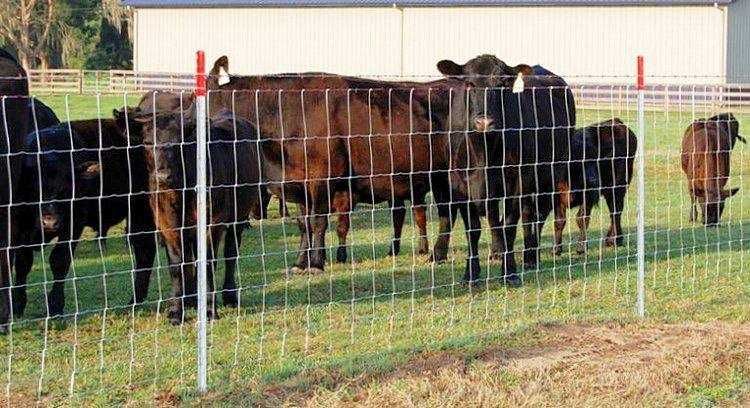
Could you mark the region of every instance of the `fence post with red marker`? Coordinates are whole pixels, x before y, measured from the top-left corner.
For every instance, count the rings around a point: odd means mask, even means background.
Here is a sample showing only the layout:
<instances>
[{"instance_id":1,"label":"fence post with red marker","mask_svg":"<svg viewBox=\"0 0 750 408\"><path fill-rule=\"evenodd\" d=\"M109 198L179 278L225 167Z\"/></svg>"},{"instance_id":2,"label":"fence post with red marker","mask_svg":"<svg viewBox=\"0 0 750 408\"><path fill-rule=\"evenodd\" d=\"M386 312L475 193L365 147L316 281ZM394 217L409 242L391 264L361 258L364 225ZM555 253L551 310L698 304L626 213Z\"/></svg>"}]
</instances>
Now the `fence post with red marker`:
<instances>
[{"instance_id":1,"label":"fence post with red marker","mask_svg":"<svg viewBox=\"0 0 750 408\"><path fill-rule=\"evenodd\" d=\"M197 323L198 329L197 338L198 342L197 347L198 356L197 360L197 387L199 393L205 393L207 389L207 276L207 214L206 191L206 153L207 149L206 136L206 89L205 56L203 51L197 51L196 79L196 173L196 191L197 221L196 225L197 253L195 258L196 264L197 286Z\"/></svg>"},{"instance_id":2,"label":"fence post with red marker","mask_svg":"<svg viewBox=\"0 0 750 408\"><path fill-rule=\"evenodd\" d=\"M643 56L637 56L637 101L638 123L638 140L636 156L638 172L637 187L637 286L636 312L637 316L642 318L645 317L645 208L645 143L646 139L645 134L645 89L644 60Z\"/></svg>"}]
</instances>

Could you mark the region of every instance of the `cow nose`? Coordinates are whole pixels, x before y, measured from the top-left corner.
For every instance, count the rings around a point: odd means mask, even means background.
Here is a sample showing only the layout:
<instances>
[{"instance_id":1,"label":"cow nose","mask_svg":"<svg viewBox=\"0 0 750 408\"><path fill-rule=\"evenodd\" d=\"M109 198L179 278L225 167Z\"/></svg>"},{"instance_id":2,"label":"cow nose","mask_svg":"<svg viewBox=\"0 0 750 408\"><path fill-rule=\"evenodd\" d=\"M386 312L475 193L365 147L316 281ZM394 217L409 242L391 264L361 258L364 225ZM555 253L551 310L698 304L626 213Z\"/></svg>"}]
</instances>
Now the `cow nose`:
<instances>
[{"instance_id":1,"label":"cow nose","mask_svg":"<svg viewBox=\"0 0 750 408\"><path fill-rule=\"evenodd\" d=\"M56 216L52 215L43 215L42 218L42 223L43 227L46 231L53 232L57 231L59 227L59 220Z\"/></svg>"},{"instance_id":2,"label":"cow nose","mask_svg":"<svg viewBox=\"0 0 750 408\"><path fill-rule=\"evenodd\" d=\"M156 172L155 173L155 178L158 183L169 183L170 179L170 175L168 172L164 171L158 171Z\"/></svg>"},{"instance_id":3,"label":"cow nose","mask_svg":"<svg viewBox=\"0 0 750 408\"><path fill-rule=\"evenodd\" d=\"M485 116L477 116L479 117L475 117L474 121L475 127L477 131L485 132L491 130L494 121L492 118Z\"/></svg>"}]
</instances>

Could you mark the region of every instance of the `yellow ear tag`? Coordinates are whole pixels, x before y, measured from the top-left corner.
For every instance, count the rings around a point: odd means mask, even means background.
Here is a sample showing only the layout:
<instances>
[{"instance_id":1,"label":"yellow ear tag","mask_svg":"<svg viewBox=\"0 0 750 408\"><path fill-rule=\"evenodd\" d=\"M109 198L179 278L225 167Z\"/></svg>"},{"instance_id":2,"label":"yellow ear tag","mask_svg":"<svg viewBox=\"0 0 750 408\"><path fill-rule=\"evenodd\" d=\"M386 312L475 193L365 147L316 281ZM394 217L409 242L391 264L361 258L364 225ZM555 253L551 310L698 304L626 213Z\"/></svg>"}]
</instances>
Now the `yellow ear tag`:
<instances>
[{"instance_id":1,"label":"yellow ear tag","mask_svg":"<svg viewBox=\"0 0 750 408\"><path fill-rule=\"evenodd\" d=\"M523 73L519 72L513 84L512 91L514 93L521 93L524 91L524 87L525 85L523 79Z\"/></svg>"},{"instance_id":2,"label":"yellow ear tag","mask_svg":"<svg viewBox=\"0 0 750 408\"><path fill-rule=\"evenodd\" d=\"M228 74L223 67L219 67L219 75L218 82L219 86L227 84L230 82L230 78Z\"/></svg>"}]
</instances>

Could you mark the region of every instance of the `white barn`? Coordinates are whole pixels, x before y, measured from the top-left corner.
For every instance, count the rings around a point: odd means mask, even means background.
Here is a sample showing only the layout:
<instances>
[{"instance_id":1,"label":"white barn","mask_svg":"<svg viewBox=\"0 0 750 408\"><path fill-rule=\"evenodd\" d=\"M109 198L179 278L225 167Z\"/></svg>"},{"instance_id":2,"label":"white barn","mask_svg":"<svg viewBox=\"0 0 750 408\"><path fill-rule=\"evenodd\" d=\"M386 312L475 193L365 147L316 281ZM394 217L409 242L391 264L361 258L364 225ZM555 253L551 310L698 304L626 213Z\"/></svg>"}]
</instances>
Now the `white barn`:
<instances>
[{"instance_id":1,"label":"white barn","mask_svg":"<svg viewBox=\"0 0 750 408\"><path fill-rule=\"evenodd\" d=\"M204 49L210 62L219 55L229 55L231 72L247 74L314 71L367 76L437 76L436 62L447 58L463 61L482 53L492 53L509 63L539 64L579 82L626 82L634 75L636 54L644 54L647 74L654 83L750 83L750 0L457 0L416 0L398 1L374 0L122 0L123 4L134 9L134 68L140 71L193 72L195 50Z\"/></svg>"}]
</instances>

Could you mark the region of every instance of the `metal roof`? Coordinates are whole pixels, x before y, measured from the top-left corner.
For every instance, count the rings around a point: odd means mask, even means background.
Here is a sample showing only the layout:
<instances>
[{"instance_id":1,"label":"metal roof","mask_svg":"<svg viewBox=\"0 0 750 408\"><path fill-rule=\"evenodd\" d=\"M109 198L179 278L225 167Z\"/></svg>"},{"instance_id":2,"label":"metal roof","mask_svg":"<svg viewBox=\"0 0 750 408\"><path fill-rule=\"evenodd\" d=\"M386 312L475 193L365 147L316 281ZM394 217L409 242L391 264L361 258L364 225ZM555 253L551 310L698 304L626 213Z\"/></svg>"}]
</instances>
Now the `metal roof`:
<instances>
[{"instance_id":1,"label":"metal roof","mask_svg":"<svg viewBox=\"0 0 750 408\"><path fill-rule=\"evenodd\" d=\"M160 8L211 7L225 8L240 7L430 7L473 6L647 6L708 5L726 5L735 0L587 0L121 0L122 5L140 8Z\"/></svg>"}]
</instances>

